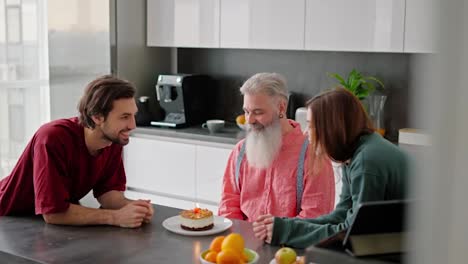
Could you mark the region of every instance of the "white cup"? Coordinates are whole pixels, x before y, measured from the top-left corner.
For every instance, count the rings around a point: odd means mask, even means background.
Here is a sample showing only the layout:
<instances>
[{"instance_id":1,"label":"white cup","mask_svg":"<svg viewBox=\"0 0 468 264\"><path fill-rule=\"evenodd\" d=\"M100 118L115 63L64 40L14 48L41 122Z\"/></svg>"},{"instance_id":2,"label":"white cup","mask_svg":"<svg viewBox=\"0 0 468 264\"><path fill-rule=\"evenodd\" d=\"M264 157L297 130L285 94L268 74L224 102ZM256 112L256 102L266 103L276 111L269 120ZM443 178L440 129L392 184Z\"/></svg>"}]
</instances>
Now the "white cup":
<instances>
[{"instance_id":1,"label":"white cup","mask_svg":"<svg viewBox=\"0 0 468 264\"><path fill-rule=\"evenodd\" d=\"M214 120L207 120L205 124L204 122L202 125L203 128L208 128L208 129L211 133L215 133L220 131L224 128L225 122L224 120L212 119Z\"/></svg>"}]
</instances>

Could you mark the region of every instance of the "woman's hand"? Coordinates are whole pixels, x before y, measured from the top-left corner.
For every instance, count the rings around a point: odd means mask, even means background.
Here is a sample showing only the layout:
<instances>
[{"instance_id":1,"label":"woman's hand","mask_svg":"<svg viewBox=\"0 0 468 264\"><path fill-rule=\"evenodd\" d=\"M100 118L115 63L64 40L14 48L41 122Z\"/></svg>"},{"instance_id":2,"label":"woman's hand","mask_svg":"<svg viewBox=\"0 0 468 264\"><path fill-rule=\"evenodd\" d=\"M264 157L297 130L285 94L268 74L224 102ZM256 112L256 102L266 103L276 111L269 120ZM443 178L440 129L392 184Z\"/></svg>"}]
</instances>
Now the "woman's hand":
<instances>
[{"instance_id":1,"label":"woman's hand","mask_svg":"<svg viewBox=\"0 0 468 264\"><path fill-rule=\"evenodd\" d=\"M253 229L255 237L256 237L261 240L264 240L265 242L270 244L272 239L272 235L273 229L274 218L272 215L268 214L269 215L262 215L257 218L255 222L253 222Z\"/></svg>"}]
</instances>

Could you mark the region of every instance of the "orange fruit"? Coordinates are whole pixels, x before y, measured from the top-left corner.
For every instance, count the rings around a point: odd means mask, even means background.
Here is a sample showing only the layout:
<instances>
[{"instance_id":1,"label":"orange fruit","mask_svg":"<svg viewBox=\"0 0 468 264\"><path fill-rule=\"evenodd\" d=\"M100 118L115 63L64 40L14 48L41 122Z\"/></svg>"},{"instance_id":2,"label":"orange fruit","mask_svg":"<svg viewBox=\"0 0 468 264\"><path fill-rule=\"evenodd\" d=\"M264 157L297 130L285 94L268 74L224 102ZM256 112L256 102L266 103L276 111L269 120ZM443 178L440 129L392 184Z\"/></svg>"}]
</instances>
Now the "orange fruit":
<instances>
[{"instance_id":1,"label":"orange fruit","mask_svg":"<svg viewBox=\"0 0 468 264\"><path fill-rule=\"evenodd\" d=\"M221 250L221 246L223 241L225 237L226 236L218 236L214 238L211 243L209 249L216 252L220 252Z\"/></svg>"},{"instance_id":2,"label":"orange fruit","mask_svg":"<svg viewBox=\"0 0 468 264\"><path fill-rule=\"evenodd\" d=\"M232 233L227 236L224 239L221 246L222 251L229 249L230 249L236 252L239 256L243 254L244 250L244 240L242 236L240 234L236 233Z\"/></svg>"},{"instance_id":3,"label":"orange fruit","mask_svg":"<svg viewBox=\"0 0 468 264\"><path fill-rule=\"evenodd\" d=\"M239 124L245 124L246 120L245 119L245 115L243 114L236 117L236 122Z\"/></svg>"},{"instance_id":4,"label":"orange fruit","mask_svg":"<svg viewBox=\"0 0 468 264\"><path fill-rule=\"evenodd\" d=\"M241 262L241 258L237 252L231 249L223 249L222 251L217 254L216 263L219 264L238 264Z\"/></svg>"},{"instance_id":5,"label":"orange fruit","mask_svg":"<svg viewBox=\"0 0 468 264\"><path fill-rule=\"evenodd\" d=\"M217 257L218 253L214 251L210 251L205 255L204 259L209 262L216 263L217 263Z\"/></svg>"}]
</instances>

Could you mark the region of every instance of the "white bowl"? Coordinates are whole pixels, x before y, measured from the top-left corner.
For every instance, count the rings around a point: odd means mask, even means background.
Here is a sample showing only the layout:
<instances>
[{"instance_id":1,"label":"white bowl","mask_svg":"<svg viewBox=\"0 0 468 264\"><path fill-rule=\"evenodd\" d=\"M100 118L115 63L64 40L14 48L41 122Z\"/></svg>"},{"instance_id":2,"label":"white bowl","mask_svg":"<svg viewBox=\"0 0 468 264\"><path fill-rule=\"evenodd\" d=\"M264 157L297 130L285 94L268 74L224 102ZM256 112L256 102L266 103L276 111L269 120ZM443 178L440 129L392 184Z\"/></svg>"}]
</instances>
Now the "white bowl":
<instances>
[{"instance_id":1,"label":"white bowl","mask_svg":"<svg viewBox=\"0 0 468 264\"><path fill-rule=\"evenodd\" d=\"M242 130L247 130L247 125L245 124L236 123L238 127Z\"/></svg>"},{"instance_id":2,"label":"white bowl","mask_svg":"<svg viewBox=\"0 0 468 264\"><path fill-rule=\"evenodd\" d=\"M244 252L248 257L250 261L247 263L245 264L255 264L258 262L259 258L259 257L258 253L251 249L245 248L244 247ZM210 251L208 250L204 250L200 255L200 260L202 264L214 264L211 262L209 262L204 259L204 256Z\"/></svg>"}]
</instances>

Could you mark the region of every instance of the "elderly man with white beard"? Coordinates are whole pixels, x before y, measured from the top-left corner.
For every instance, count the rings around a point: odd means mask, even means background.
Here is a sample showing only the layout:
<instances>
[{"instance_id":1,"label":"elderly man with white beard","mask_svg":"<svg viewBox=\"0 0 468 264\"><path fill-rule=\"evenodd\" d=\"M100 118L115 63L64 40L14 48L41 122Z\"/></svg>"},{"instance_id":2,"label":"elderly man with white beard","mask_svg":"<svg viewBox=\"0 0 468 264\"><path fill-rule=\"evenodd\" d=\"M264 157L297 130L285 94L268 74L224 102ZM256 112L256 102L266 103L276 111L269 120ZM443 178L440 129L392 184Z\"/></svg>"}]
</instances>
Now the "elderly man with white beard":
<instances>
[{"instance_id":1,"label":"elderly man with white beard","mask_svg":"<svg viewBox=\"0 0 468 264\"><path fill-rule=\"evenodd\" d=\"M309 142L297 122L286 118L285 113L287 108L288 94L285 78L276 73L258 73L247 80L240 89L244 99L243 107L247 124L247 135L245 140L241 140L232 151L228 161L223 180L222 196L218 214L230 218L245 220L252 222L262 215L270 215L280 217L289 217L312 218L331 212L334 207L335 190L333 172L330 160L325 160L320 164L313 164L318 170L312 170L308 157Z\"/></svg>"}]
</instances>

